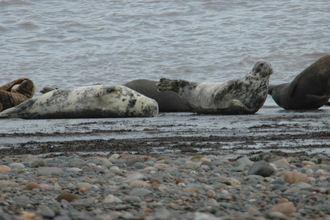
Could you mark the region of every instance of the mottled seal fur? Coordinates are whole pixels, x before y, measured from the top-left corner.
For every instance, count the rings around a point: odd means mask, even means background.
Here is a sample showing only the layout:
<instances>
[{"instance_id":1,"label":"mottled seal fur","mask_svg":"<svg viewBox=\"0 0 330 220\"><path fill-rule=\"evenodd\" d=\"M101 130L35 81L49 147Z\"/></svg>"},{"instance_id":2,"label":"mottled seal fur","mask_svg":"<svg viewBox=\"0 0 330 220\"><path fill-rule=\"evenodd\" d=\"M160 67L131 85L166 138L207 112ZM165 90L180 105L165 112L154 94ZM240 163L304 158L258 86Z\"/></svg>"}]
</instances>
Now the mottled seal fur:
<instances>
[{"instance_id":1,"label":"mottled seal fur","mask_svg":"<svg viewBox=\"0 0 330 220\"><path fill-rule=\"evenodd\" d=\"M138 79L126 83L124 85L140 93L157 101L159 106L159 111L162 112L192 112L192 108L190 106L187 102L187 101L180 97L176 92L170 91L159 92L156 87L156 85L157 81L150 80L144 79Z\"/></svg>"},{"instance_id":2,"label":"mottled seal fur","mask_svg":"<svg viewBox=\"0 0 330 220\"><path fill-rule=\"evenodd\" d=\"M95 118L118 117L150 117L158 115L158 105L156 101L124 86L95 85L70 89L60 89L49 92L37 98L31 99L15 107L6 110L0 113L0 118L24 118L28 119L77 118Z\"/></svg>"},{"instance_id":3,"label":"mottled seal fur","mask_svg":"<svg viewBox=\"0 0 330 220\"><path fill-rule=\"evenodd\" d=\"M318 109L319 108L327 103L330 97L330 55L326 55L315 62L307 68L297 75L291 83L286 83L278 85L270 85L269 89L269 93L277 104L281 107L288 110Z\"/></svg>"},{"instance_id":4,"label":"mottled seal fur","mask_svg":"<svg viewBox=\"0 0 330 220\"><path fill-rule=\"evenodd\" d=\"M35 93L35 86L33 82L29 79L24 77L18 79L6 84L7 85L0 86L0 112L4 110L15 106L27 100L32 98ZM16 85L19 85L15 88L12 88Z\"/></svg>"},{"instance_id":5,"label":"mottled seal fur","mask_svg":"<svg viewBox=\"0 0 330 220\"><path fill-rule=\"evenodd\" d=\"M205 114L253 114L259 110L263 105L267 97L267 94L269 82L269 78L273 71L270 63L266 61L258 61L244 78L230 80L222 83L195 82L191 82L184 80L172 80L164 78L156 85L159 91L164 91L171 90L177 92L180 96L186 100L193 110L195 112Z\"/></svg>"}]
</instances>

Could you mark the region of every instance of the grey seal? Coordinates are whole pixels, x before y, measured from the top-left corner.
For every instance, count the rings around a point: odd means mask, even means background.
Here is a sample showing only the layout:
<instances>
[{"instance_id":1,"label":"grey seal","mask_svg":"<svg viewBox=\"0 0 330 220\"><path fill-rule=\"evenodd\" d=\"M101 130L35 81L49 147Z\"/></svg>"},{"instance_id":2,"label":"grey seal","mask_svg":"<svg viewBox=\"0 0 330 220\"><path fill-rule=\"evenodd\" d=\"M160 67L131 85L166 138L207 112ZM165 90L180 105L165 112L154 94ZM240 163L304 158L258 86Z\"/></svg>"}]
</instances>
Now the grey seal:
<instances>
[{"instance_id":1,"label":"grey seal","mask_svg":"<svg viewBox=\"0 0 330 220\"><path fill-rule=\"evenodd\" d=\"M2 86L0 86L0 112L4 110L15 106L33 97L35 93L35 87L34 83L30 79L23 77L6 84ZM12 88L16 85L19 85L15 88Z\"/></svg>"},{"instance_id":2,"label":"grey seal","mask_svg":"<svg viewBox=\"0 0 330 220\"><path fill-rule=\"evenodd\" d=\"M257 61L250 71L243 78L230 80L222 83L198 82L191 82L184 80L174 80L163 78L156 85L159 91L164 91L171 90L177 92L180 96L186 100L193 110L195 112L202 114L253 114L259 110L263 105L267 97L270 74L274 73L270 63L266 61Z\"/></svg>"},{"instance_id":3,"label":"grey seal","mask_svg":"<svg viewBox=\"0 0 330 220\"><path fill-rule=\"evenodd\" d=\"M308 67L295 77L291 83L286 83L278 85L269 85L269 93L277 104L284 109L289 110L317 109L324 105L326 105L330 97L330 55L326 55L315 62Z\"/></svg>"},{"instance_id":4,"label":"grey seal","mask_svg":"<svg viewBox=\"0 0 330 220\"><path fill-rule=\"evenodd\" d=\"M69 118L95 118L118 117L152 117L158 115L158 105L156 101L124 86L110 85L97 85L93 86L80 87L72 89L59 89L48 92L41 96L26 101L15 107L6 110L0 113L0 118L15 118L38 119Z\"/></svg>"},{"instance_id":5,"label":"grey seal","mask_svg":"<svg viewBox=\"0 0 330 220\"><path fill-rule=\"evenodd\" d=\"M189 104L188 105L187 101L180 97L176 92L170 91L159 92L156 87L156 85L157 81L150 80L146 79L138 79L125 83L124 85L140 93L157 101L159 106L159 111L162 112L191 112L193 111Z\"/></svg>"}]
</instances>

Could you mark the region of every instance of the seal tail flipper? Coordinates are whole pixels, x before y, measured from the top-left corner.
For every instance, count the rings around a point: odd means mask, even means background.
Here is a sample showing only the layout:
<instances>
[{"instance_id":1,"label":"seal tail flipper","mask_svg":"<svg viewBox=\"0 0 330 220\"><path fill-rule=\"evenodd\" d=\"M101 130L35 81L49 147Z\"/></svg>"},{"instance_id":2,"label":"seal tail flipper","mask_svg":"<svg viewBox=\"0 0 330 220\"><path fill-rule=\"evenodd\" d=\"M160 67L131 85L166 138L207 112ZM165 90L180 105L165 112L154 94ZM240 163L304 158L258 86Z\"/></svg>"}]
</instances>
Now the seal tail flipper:
<instances>
[{"instance_id":1,"label":"seal tail flipper","mask_svg":"<svg viewBox=\"0 0 330 220\"><path fill-rule=\"evenodd\" d=\"M1 112L0 113L0 118L18 118L22 117L24 118L25 113L32 107L35 101L35 99L30 99L26 101L25 101L18 105L14 107L9 108Z\"/></svg>"},{"instance_id":2,"label":"seal tail flipper","mask_svg":"<svg viewBox=\"0 0 330 220\"><path fill-rule=\"evenodd\" d=\"M321 106L327 103L329 99L329 96L323 95L325 96L319 96L310 94L306 94L305 99L306 97L306 103L308 104L319 105Z\"/></svg>"},{"instance_id":3,"label":"seal tail flipper","mask_svg":"<svg viewBox=\"0 0 330 220\"><path fill-rule=\"evenodd\" d=\"M1 112L0 113L0 119L5 118L10 118L11 113L14 111L15 107L11 107L13 108L9 108Z\"/></svg>"}]
</instances>

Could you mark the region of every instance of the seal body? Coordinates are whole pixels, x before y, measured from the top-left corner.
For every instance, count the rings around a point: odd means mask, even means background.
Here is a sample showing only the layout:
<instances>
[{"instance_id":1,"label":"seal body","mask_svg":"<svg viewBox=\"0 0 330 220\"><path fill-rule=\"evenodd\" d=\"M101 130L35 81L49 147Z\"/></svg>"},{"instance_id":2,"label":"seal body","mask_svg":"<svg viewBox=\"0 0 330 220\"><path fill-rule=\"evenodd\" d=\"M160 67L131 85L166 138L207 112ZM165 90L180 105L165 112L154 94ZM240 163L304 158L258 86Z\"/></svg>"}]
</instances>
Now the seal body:
<instances>
[{"instance_id":1,"label":"seal body","mask_svg":"<svg viewBox=\"0 0 330 220\"><path fill-rule=\"evenodd\" d=\"M157 81L155 81L144 79L138 79L129 82L125 84L124 85L140 93L157 101L157 102L159 106L159 111L162 112L190 112L194 111L192 109L185 99L181 98L177 93L173 91L169 91L159 92L156 87L156 85Z\"/></svg>"},{"instance_id":2,"label":"seal body","mask_svg":"<svg viewBox=\"0 0 330 220\"><path fill-rule=\"evenodd\" d=\"M273 71L270 63L266 61L257 61L247 75L242 78L231 80L221 83L195 82L191 82L184 80L172 80L163 78L156 85L159 91L164 91L171 90L177 92L180 96L186 100L193 110L195 112L205 114L253 114L259 110L263 105L267 97L269 78Z\"/></svg>"},{"instance_id":3,"label":"seal body","mask_svg":"<svg viewBox=\"0 0 330 220\"><path fill-rule=\"evenodd\" d=\"M3 110L13 107L31 98L32 98L35 93L35 87L33 82L27 78L23 77L22 78L15 80L0 87L0 112ZM13 88L13 87L18 84L20 85L15 88Z\"/></svg>"},{"instance_id":4,"label":"seal body","mask_svg":"<svg viewBox=\"0 0 330 220\"><path fill-rule=\"evenodd\" d=\"M330 97L330 55L326 55L315 62L295 77L291 83L286 83L278 85L270 85L269 89L269 93L277 104L281 107L288 110L318 109L319 108L327 103Z\"/></svg>"},{"instance_id":5,"label":"seal body","mask_svg":"<svg viewBox=\"0 0 330 220\"><path fill-rule=\"evenodd\" d=\"M0 118L15 118L38 119L69 118L96 118L119 117L150 117L158 115L158 105L156 101L141 94L124 86L95 85L70 89L64 89L54 90L36 98L28 100L15 107L6 110L0 113Z\"/></svg>"}]
</instances>

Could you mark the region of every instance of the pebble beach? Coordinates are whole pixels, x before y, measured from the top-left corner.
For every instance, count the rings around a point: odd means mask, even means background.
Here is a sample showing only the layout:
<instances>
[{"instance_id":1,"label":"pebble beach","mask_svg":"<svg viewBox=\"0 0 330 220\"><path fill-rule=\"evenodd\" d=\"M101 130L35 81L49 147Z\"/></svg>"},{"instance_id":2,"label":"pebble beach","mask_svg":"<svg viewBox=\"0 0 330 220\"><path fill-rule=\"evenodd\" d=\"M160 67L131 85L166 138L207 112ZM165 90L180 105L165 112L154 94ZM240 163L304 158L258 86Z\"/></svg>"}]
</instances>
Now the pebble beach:
<instances>
[{"instance_id":1,"label":"pebble beach","mask_svg":"<svg viewBox=\"0 0 330 220\"><path fill-rule=\"evenodd\" d=\"M1 190L0 205L0 219L54 219L58 220L79 219L96 219L100 220L123 219L194 219L198 220L217 219L330 219L330 190L329 181L330 157L322 154L309 155L304 153L294 154L264 152L244 156L240 155L230 154L223 156L206 155L178 156L161 156L154 157L146 155L120 154L113 154L109 157L99 156L84 157L77 155L60 156L44 158L39 156L27 155L20 158L14 158L6 157L1 159L0 172L0 186Z\"/></svg>"}]
</instances>

